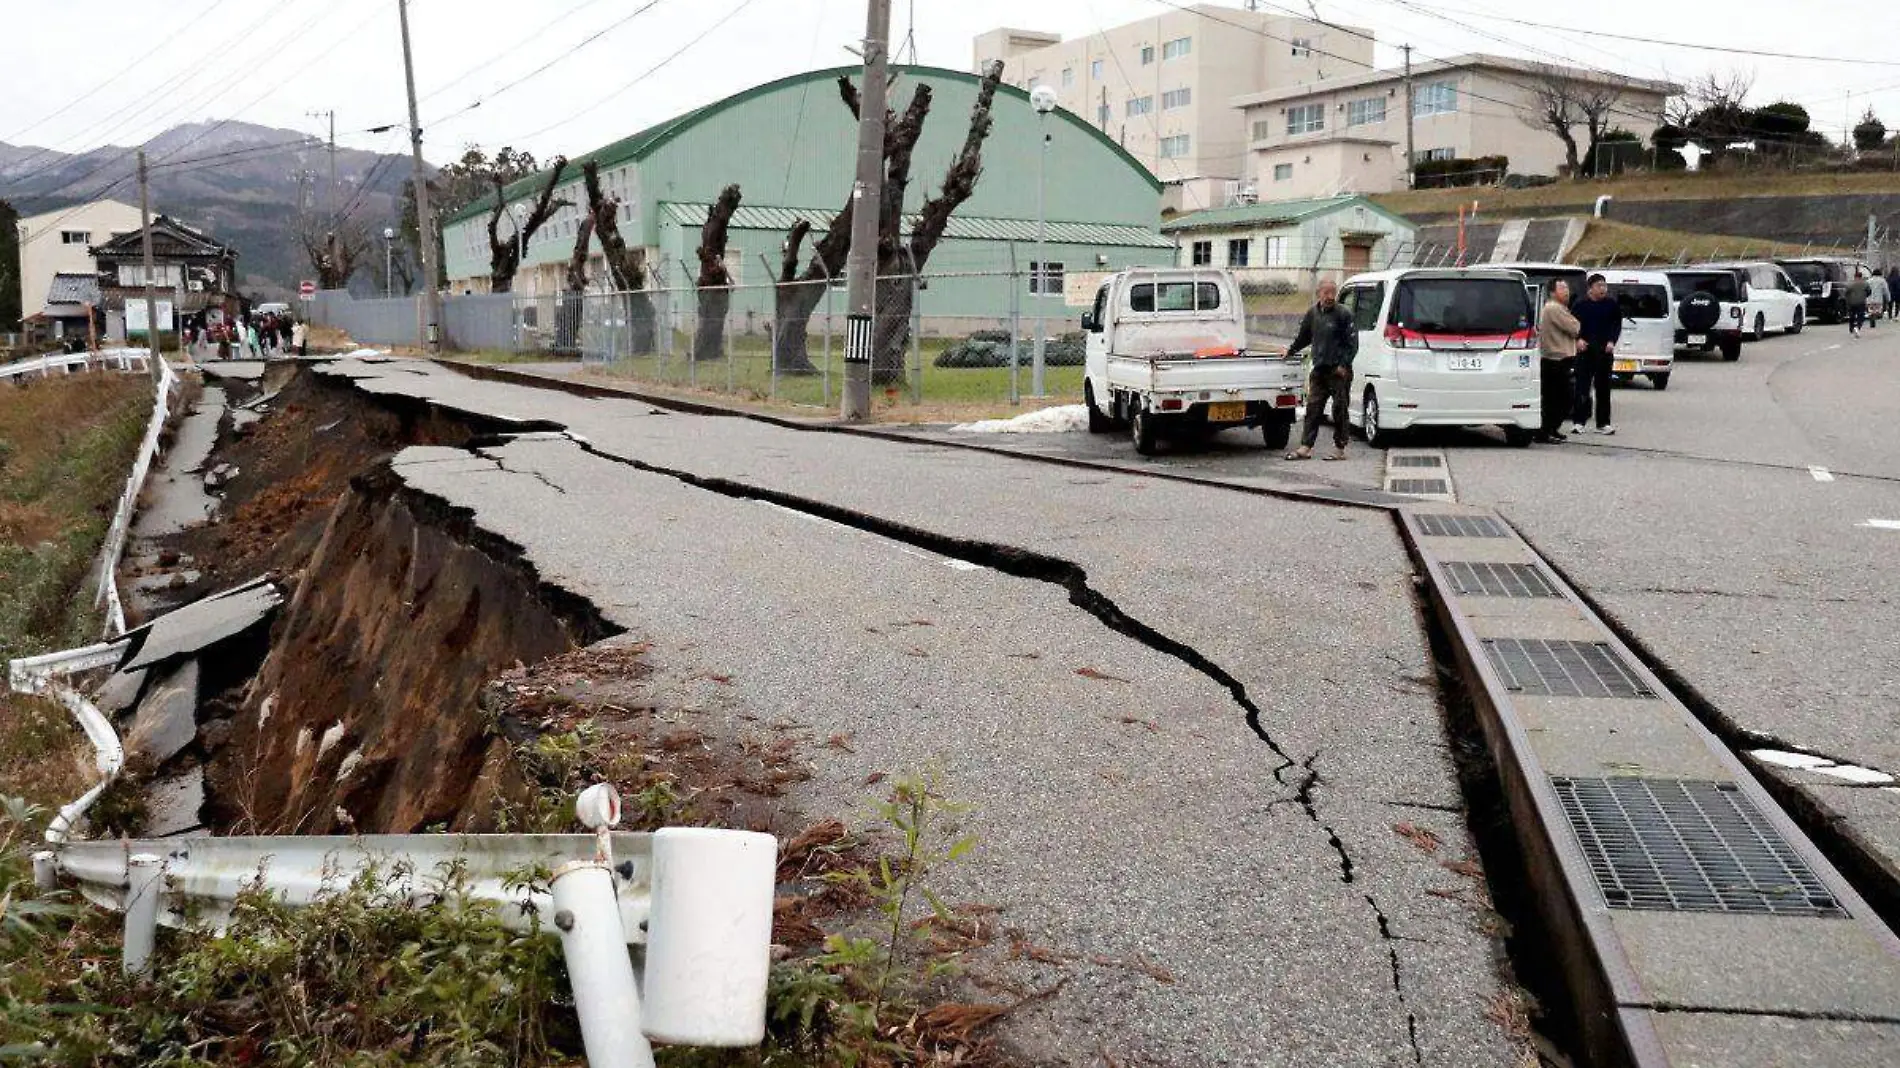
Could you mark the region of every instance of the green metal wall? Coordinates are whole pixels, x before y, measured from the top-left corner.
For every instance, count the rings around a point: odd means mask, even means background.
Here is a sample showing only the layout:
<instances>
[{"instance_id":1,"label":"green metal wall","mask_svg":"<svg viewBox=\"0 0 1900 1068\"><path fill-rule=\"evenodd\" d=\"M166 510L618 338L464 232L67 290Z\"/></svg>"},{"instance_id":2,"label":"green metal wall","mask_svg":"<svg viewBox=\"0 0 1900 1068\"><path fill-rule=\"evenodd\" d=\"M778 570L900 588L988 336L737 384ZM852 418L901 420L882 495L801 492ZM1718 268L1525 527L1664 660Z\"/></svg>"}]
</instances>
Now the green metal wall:
<instances>
[{"instance_id":1,"label":"green metal wall","mask_svg":"<svg viewBox=\"0 0 1900 1068\"><path fill-rule=\"evenodd\" d=\"M808 73L753 89L708 108L650 147L628 177L635 189L633 221L621 223L624 235L660 247L659 201L709 203L726 183L739 182L747 203L834 210L842 205L853 178L857 124L838 96L835 70ZM1154 227L1158 220L1160 189L1148 171L1080 119L1061 110L1039 121L1022 90L1002 85L993 106L994 126L983 147L984 171L973 196L958 210L962 215L1028 219L1036 218L1038 122L1050 132L1046 191L1048 219ZM905 208L915 210L940 184L946 167L964 139L978 84L972 75L935 68L905 66L893 88L892 107L901 113L919 84L929 84L934 100L915 154ZM485 236L471 254L463 241L466 227L483 228L484 216L454 223L444 235L450 278L486 275ZM532 244L525 259L529 265L565 261L572 241L551 239ZM578 203L584 199L577 174L558 194ZM1166 262L1166 252L1129 262ZM1007 265L1007 249L986 261ZM748 278L757 255L748 248Z\"/></svg>"}]
</instances>

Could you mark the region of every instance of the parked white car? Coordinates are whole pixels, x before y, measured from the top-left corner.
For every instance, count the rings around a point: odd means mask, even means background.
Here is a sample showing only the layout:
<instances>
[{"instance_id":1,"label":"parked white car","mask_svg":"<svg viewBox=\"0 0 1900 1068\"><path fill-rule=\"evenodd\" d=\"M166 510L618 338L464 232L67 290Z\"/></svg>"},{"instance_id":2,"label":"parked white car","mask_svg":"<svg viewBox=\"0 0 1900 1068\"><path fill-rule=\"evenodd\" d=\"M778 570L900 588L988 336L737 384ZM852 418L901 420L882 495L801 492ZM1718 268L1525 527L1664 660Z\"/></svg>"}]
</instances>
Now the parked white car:
<instances>
[{"instance_id":1,"label":"parked white car","mask_svg":"<svg viewBox=\"0 0 1900 1068\"><path fill-rule=\"evenodd\" d=\"M1237 280L1225 269L1132 269L1107 276L1081 321L1085 334L1085 400L1091 432L1104 433L1126 426L1140 455L1153 454L1161 437L1205 436L1230 427L1258 426L1269 449L1286 447L1305 383L1301 362L1280 351L1248 348L1244 308Z\"/></svg>"},{"instance_id":2,"label":"parked white car","mask_svg":"<svg viewBox=\"0 0 1900 1068\"><path fill-rule=\"evenodd\" d=\"M1388 446L1394 433L1416 426L1501 426L1512 445L1527 446L1540 423L1540 393L1531 291L1525 274L1515 270L1481 267L1464 269L1398 269L1358 275L1345 282L1339 299L1353 312L1361 343L1354 365L1356 400L1349 415L1371 446Z\"/></svg>"},{"instance_id":3,"label":"parked white car","mask_svg":"<svg viewBox=\"0 0 1900 1068\"><path fill-rule=\"evenodd\" d=\"M1804 328L1806 320L1806 298L1788 273L1775 263L1764 261L1739 261L1700 265L1706 267L1721 267L1733 270L1744 283L1744 313L1742 323L1745 338L1752 341L1762 340L1769 332L1797 334Z\"/></svg>"},{"instance_id":4,"label":"parked white car","mask_svg":"<svg viewBox=\"0 0 1900 1068\"><path fill-rule=\"evenodd\" d=\"M1664 272L1606 268L1601 270L1609 289L1609 295L1618 302L1624 318L1623 328L1613 358L1612 375L1619 380L1626 382L1638 374L1644 375L1656 390L1667 389L1673 364L1675 329L1671 283Z\"/></svg>"}]
</instances>

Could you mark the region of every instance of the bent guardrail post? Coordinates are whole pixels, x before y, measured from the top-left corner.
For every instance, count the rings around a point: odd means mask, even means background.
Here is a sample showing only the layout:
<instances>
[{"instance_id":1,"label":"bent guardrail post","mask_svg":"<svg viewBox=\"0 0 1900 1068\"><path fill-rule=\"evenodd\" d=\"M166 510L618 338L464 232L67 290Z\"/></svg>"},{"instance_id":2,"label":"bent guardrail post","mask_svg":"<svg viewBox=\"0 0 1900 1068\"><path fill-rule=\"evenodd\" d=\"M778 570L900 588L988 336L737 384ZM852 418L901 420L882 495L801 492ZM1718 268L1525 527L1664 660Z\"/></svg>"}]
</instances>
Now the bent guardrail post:
<instances>
[{"instance_id":1,"label":"bent guardrail post","mask_svg":"<svg viewBox=\"0 0 1900 1068\"><path fill-rule=\"evenodd\" d=\"M138 853L127 857L124 924L124 939L122 965L126 975L147 976L151 969L151 957L155 944L161 893L161 883L164 876L163 863L159 856L149 853Z\"/></svg>"},{"instance_id":2,"label":"bent guardrail post","mask_svg":"<svg viewBox=\"0 0 1900 1068\"><path fill-rule=\"evenodd\" d=\"M570 862L556 870L550 883L555 908L554 921L561 942L588 1063L593 1068L654 1068L653 1053L642 1030L641 1003L615 898L613 871L604 863L588 860Z\"/></svg>"}]
</instances>

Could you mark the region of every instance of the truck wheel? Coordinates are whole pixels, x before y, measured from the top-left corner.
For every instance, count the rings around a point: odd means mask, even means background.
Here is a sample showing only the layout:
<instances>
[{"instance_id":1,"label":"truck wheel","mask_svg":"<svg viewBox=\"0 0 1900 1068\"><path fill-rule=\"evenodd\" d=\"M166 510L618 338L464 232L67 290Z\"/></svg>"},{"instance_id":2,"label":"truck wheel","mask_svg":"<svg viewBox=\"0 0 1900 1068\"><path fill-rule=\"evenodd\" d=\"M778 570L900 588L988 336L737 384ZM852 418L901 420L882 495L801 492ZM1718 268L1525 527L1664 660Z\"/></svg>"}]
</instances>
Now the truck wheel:
<instances>
[{"instance_id":1,"label":"truck wheel","mask_svg":"<svg viewBox=\"0 0 1900 1068\"><path fill-rule=\"evenodd\" d=\"M1723 341L1721 345L1721 353L1724 360L1728 362L1734 362L1740 359L1741 351L1741 339L1739 337Z\"/></svg>"},{"instance_id":2,"label":"truck wheel","mask_svg":"<svg viewBox=\"0 0 1900 1068\"><path fill-rule=\"evenodd\" d=\"M1143 456L1153 456L1157 450L1157 433L1153 414L1145 410L1137 410L1130 418L1131 437L1137 453Z\"/></svg>"},{"instance_id":3,"label":"truck wheel","mask_svg":"<svg viewBox=\"0 0 1900 1068\"><path fill-rule=\"evenodd\" d=\"M1667 390L1670 378L1670 372L1664 372L1662 373L1650 373L1648 377L1654 390L1659 391Z\"/></svg>"},{"instance_id":4,"label":"truck wheel","mask_svg":"<svg viewBox=\"0 0 1900 1068\"><path fill-rule=\"evenodd\" d=\"M1368 388L1363 395L1362 404L1362 428L1367 445L1376 448L1387 448L1391 446L1392 432L1383 428L1380 423L1380 408L1376 393L1372 388Z\"/></svg>"},{"instance_id":5,"label":"truck wheel","mask_svg":"<svg viewBox=\"0 0 1900 1068\"><path fill-rule=\"evenodd\" d=\"M1115 429L1113 420L1100 410L1093 389L1092 383L1085 380L1084 399L1087 412L1087 429L1092 434L1105 434Z\"/></svg>"},{"instance_id":6,"label":"truck wheel","mask_svg":"<svg viewBox=\"0 0 1900 1068\"><path fill-rule=\"evenodd\" d=\"M1277 411L1269 414L1261 426L1265 447L1269 450L1278 451L1286 448L1290 442L1293 423L1290 413L1284 417Z\"/></svg>"}]
</instances>

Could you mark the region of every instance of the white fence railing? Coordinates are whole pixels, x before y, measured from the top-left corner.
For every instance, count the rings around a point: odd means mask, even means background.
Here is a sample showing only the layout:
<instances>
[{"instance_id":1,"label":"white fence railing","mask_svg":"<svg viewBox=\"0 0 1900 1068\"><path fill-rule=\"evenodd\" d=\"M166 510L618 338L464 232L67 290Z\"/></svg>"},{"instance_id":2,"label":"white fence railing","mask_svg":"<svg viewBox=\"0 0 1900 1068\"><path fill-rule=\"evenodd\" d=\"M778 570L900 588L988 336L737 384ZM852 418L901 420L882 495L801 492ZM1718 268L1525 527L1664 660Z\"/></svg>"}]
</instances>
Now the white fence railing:
<instances>
[{"instance_id":1,"label":"white fence railing","mask_svg":"<svg viewBox=\"0 0 1900 1068\"><path fill-rule=\"evenodd\" d=\"M38 374L43 376L55 373L71 373L76 368L82 368L92 365L124 371L149 369L147 349L120 349L103 350L99 353L83 352L71 354L58 353L11 362L0 366L0 379Z\"/></svg>"}]
</instances>

